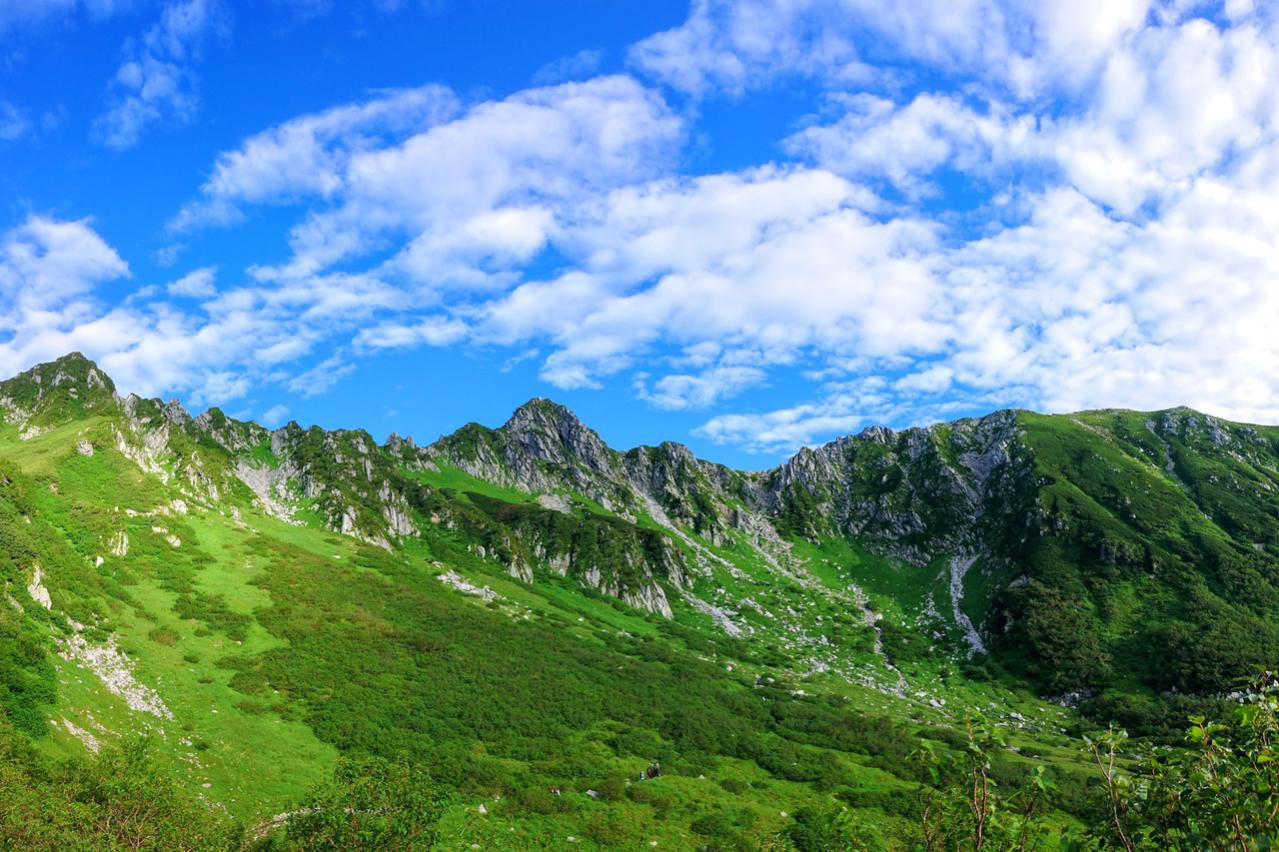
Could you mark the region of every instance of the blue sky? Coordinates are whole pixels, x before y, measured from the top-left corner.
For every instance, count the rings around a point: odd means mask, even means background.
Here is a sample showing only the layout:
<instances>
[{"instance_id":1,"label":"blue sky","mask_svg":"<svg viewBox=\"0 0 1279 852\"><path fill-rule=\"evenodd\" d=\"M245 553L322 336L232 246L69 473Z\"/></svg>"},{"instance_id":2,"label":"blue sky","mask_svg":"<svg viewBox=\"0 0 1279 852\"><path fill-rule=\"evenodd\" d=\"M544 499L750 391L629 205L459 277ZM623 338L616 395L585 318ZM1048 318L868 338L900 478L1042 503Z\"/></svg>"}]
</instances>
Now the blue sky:
<instances>
[{"instance_id":1,"label":"blue sky","mask_svg":"<svg viewBox=\"0 0 1279 852\"><path fill-rule=\"evenodd\" d=\"M881 422L900 427L1017 406L1053 411L1188 404L1237 419L1279 423L1279 26L1271 10L1248 2L917 0L887 6L867 0L696 0L689 2L519 2L435 0L10 0L0 8L0 366L5 375L77 348L99 361L122 388L277 424L288 419L431 439L472 419L495 425L531 395L564 401L616 446L680 439L704 457L759 468L798 448Z\"/></svg>"}]
</instances>

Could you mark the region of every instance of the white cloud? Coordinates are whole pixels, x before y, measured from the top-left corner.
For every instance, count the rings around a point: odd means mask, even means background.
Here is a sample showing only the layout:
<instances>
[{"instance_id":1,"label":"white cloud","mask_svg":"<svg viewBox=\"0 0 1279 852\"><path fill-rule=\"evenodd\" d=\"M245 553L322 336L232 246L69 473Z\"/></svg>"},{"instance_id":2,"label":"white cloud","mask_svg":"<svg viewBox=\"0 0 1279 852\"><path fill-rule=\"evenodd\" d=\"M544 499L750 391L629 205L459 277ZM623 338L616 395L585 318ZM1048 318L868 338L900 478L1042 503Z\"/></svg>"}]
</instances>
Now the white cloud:
<instances>
[{"instance_id":1,"label":"white cloud","mask_svg":"<svg viewBox=\"0 0 1279 852\"><path fill-rule=\"evenodd\" d=\"M0 315L0 326L20 332L27 323L39 322L101 283L127 276L128 267L115 251L85 221L65 222L32 215L21 225L5 233L0 240L0 291L5 297L6 308Z\"/></svg>"},{"instance_id":2,"label":"white cloud","mask_svg":"<svg viewBox=\"0 0 1279 852\"><path fill-rule=\"evenodd\" d=\"M340 355L335 355L323 361L312 368L294 377L288 384L288 389L307 398L313 397L326 392L355 370L354 365L344 361Z\"/></svg>"},{"instance_id":3,"label":"white cloud","mask_svg":"<svg viewBox=\"0 0 1279 852\"><path fill-rule=\"evenodd\" d=\"M1279 172L1264 187L1246 191L1203 181L1158 219L1141 225L1111 219L1105 210L1073 190L1056 189L1034 200L1030 222L939 253L932 261L941 301L936 317L946 328L944 348L936 356L895 363L906 375L891 384L882 384L874 397L851 399L848 390L881 380L889 365L875 359L855 361L834 372L849 375L814 402L762 414L718 415L699 430L707 438L769 452L787 450L845 430L850 422L925 422L955 413L1015 405L1060 412L1102 407L1156 409L1187 405L1248 422L1279 422L1279 377L1267 366L1279 362L1279 259L1273 236L1279 215L1270 186L1279 187Z\"/></svg>"},{"instance_id":4,"label":"white cloud","mask_svg":"<svg viewBox=\"0 0 1279 852\"><path fill-rule=\"evenodd\" d=\"M833 101L845 109L844 115L833 124L812 126L789 137L784 144L790 152L807 157L833 171L854 178L889 182L913 195L930 193L929 176L941 167L953 167L971 175L989 176L1010 162L1043 158L1043 142L1034 116L1005 114L998 105L989 105L985 112L978 112L955 96L924 93L900 107L887 99L867 94L834 97Z\"/></svg>"},{"instance_id":5,"label":"white cloud","mask_svg":"<svg viewBox=\"0 0 1279 852\"><path fill-rule=\"evenodd\" d=\"M323 392L354 367L329 359L293 378L281 367L306 356L318 345L351 334L378 313L401 307L398 292L371 277L348 275L317 276L267 288L241 287L207 295L200 304L187 310L161 296L161 288L145 287L125 297L99 291L130 274L126 263L87 223L32 216L24 223L0 235L0 306L0 373L8 375L77 349L97 359L124 390L150 395L183 391L194 405L219 404L244 397L261 383L283 383L290 391L310 395ZM174 283L180 293L208 293L214 270L201 269Z\"/></svg>"},{"instance_id":6,"label":"white cloud","mask_svg":"<svg viewBox=\"0 0 1279 852\"><path fill-rule=\"evenodd\" d=\"M562 82L595 76L603 59L603 52L596 49L583 49L574 54L561 58L542 67L532 76L532 83L537 86L555 85Z\"/></svg>"},{"instance_id":7,"label":"white cloud","mask_svg":"<svg viewBox=\"0 0 1279 852\"><path fill-rule=\"evenodd\" d=\"M209 36L226 32L227 14L220 0L178 0L163 7L159 21L146 32L138 43L131 43L126 48L127 59L121 64L109 86L109 107L94 124L95 135L103 145L119 150L133 147L148 127L162 121L186 122L193 117L199 102L192 65L198 60L201 47Z\"/></svg>"},{"instance_id":8,"label":"white cloud","mask_svg":"<svg viewBox=\"0 0 1279 852\"><path fill-rule=\"evenodd\" d=\"M31 123L23 112L10 102L0 99L0 142L8 142L16 140L24 136L31 128Z\"/></svg>"},{"instance_id":9,"label":"white cloud","mask_svg":"<svg viewBox=\"0 0 1279 852\"><path fill-rule=\"evenodd\" d=\"M631 62L669 85L699 96L714 87L721 87L736 95L778 73L820 74L848 82L862 82L876 75L874 69L863 62L849 32L860 23L842 3L816 0L737 2L722 0L693 0L688 20L681 26L646 38L631 49ZM875 18L886 17L887 8L878 3Z\"/></svg>"},{"instance_id":10,"label":"white cloud","mask_svg":"<svg viewBox=\"0 0 1279 852\"><path fill-rule=\"evenodd\" d=\"M136 4L131 0L5 0L0 5L0 36L7 30L23 27L37 27L55 22L63 22L74 18L83 12L93 19L103 19L129 10Z\"/></svg>"},{"instance_id":11,"label":"white cloud","mask_svg":"<svg viewBox=\"0 0 1279 852\"><path fill-rule=\"evenodd\" d=\"M399 235L437 244L450 242L457 223L473 226L476 218L514 209L526 211L518 244L526 246L545 235L528 232L539 207L563 203L651 174L657 165L665 165L682 132L682 123L655 94L626 77L610 77L517 93L502 101L482 103L457 120L438 125L393 146L364 151L352 157L346 169L344 191L335 209L314 213L292 230L291 243L296 257L279 274L307 273L364 253L384 237ZM496 255L511 251L510 230L491 227ZM410 255L391 262L402 274L422 274ZM472 239L462 241L465 253L474 253L483 244L483 229L474 229ZM449 284L428 273L422 284ZM549 228L543 215L538 231Z\"/></svg>"},{"instance_id":12,"label":"white cloud","mask_svg":"<svg viewBox=\"0 0 1279 852\"><path fill-rule=\"evenodd\" d=\"M329 202L305 217L291 231L292 258L287 264L253 270L262 281L281 281L317 273L337 263L396 246L400 249L377 274L428 289L502 288L514 282L510 272L536 255L558 231L559 217L602 191L653 175L670 164L684 125L655 92L622 75L517 92L504 100L477 104L459 115L456 100L445 90L433 87L381 95L367 102L296 119L250 138L238 150L221 155L199 198L180 211L171 226L177 229L238 221L246 204L286 203L317 197Z\"/></svg>"},{"instance_id":13,"label":"white cloud","mask_svg":"<svg viewBox=\"0 0 1279 852\"><path fill-rule=\"evenodd\" d=\"M875 197L842 178L820 171L766 169L746 174L712 176L692 181L667 181L613 192L588 219L574 223L570 244L582 259L581 267L554 280L527 283L485 308L478 337L506 343L546 336L559 346L545 361L542 377L562 387L587 386L632 364L636 354L657 343L687 347L711 344L753 348L767 364L789 363L806 346L838 352L855 349L880 356L937 350L948 331L931 318L936 286L925 261L936 240L932 225L905 217L880 222L867 213L879 206Z\"/></svg>"},{"instance_id":14,"label":"white cloud","mask_svg":"<svg viewBox=\"0 0 1279 852\"><path fill-rule=\"evenodd\" d=\"M631 63L669 85L698 96L721 90L737 95L787 76L802 76L832 88L887 82L899 87L904 78L945 75L1031 103L1060 90L1084 96L1111 55L1155 24L1176 25L1216 5L1164 0L1050 0L1028 4L1011 0L922 0L893 4L866 0L693 0L687 20L680 26L644 39L631 49ZM1227 2L1225 16L1243 24L1253 12L1247 2Z\"/></svg>"},{"instance_id":15,"label":"white cloud","mask_svg":"<svg viewBox=\"0 0 1279 852\"><path fill-rule=\"evenodd\" d=\"M185 206L171 223L171 229L184 230L206 225L235 224L242 218L241 205L292 202L311 196L327 198L337 195L344 187L351 158L358 153L422 131L455 114L459 107L451 91L437 85L418 88L385 92L364 103L339 106L323 112L294 119L246 139L240 148L219 155L211 176L202 188L200 199Z\"/></svg>"},{"instance_id":16,"label":"white cloud","mask_svg":"<svg viewBox=\"0 0 1279 852\"><path fill-rule=\"evenodd\" d=\"M722 400L736 395L745 389L759 384L765 380L767 374L757 367L723 365L705 370L697 374L670 374L657 379L650 388L642 382L637 389L639 397L660 408L671 410L706 408Z\"/></svg>"},{"instance_id":17,"label":"white cloud","mask_svg":"<svg viewBox=\"0 0 1279 852\"><path fill-rule=\"evenodd\" d=\"M276 427L283 423L289 414L290 410L286 405L278 404L265 411L261 416L261 423L266 426L272 428Z\"/></svg>"},{"instance_id":18,"label":"white cloud","mask_svg":"<svg viewBox=\"0 0 1279 852\"><path fill-rule=\"evenodd\" d=\"M410 348L423 345L444 346L466 339L470 330L463 321L437 316L427 318L412 324L386 323L362 330L355 338L357 346L372 350L385 349Z\"/></svg>"},{"instance_id":19,"label":"white cloud","mask_svg":"<svg viewBox=\"0 0 1279 852\"><path fill-rule=\"evenodd\" d=\"M850 433L866 423L866 417L850 409L844 400L836 399L820 404L805 404L758 414L725 414L714 417L696 429L695 433L716 443L737 445L749 452L771 453L792 451L827 435Z\"/></svg>"},{"instance_id":20,"label":"white cloud","mask_svg":"<svg viewBox=\"0 0 1279 852\"><path fill-rule=\"evenodd\" d=\"M93 342L121 337L119 318L106 316L94 293L99 286L128 277L130 269L117 252L98 235L86 221L61 221L31 214L25 222L0 235L0 337L0 372L11 375L38 361L57 357L75 349L91 349Z\"/></svg>"},{"instance_id":21,"label":"white cloud","mask_svg":"<svg viewBox=\"0 0 1279 852\"><path fill-rule=\"evenodd\" d=\"M216 280L217 267L205 267L195 270L168 285L166 289L169 295L178 298L207 298L216 294L215 280Z\"/></svg>"}]
</instances>

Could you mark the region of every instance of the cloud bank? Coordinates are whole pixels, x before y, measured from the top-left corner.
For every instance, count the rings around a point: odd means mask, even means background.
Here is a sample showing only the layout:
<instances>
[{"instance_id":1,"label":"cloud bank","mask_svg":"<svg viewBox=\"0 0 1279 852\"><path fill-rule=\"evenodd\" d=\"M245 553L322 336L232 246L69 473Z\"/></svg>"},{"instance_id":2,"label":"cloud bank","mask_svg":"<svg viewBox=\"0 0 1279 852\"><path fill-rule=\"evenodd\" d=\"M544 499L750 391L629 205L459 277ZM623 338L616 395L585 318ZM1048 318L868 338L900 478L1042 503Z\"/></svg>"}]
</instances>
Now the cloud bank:
<instances>
[{"instance_id":1,"label":"cloud bank","mask_svg":"<svg viewBox=\"0 0 1279 852\"><path fill-rule=\"evenodd\" d=\"M221 155L169 228L189 240L212 228L250 227L262 210L288 211L287 259L234 273L198 268L146 296L109 308L93 294L127 276L127 266L88 224L34 217L4 236L0 283L13 303L0 365L82 347L145 388L180 388L210 402L238 398L253 382L274 382L300 396L325 392L373 352L460 345L538 361L541 379L560 389L620 384L657 409L706 411L701 437L754 451L778 453L877 421L922 422L997 405L1057 410L1187 404L1239 419L1279 422L1279 33L1273 13L1240 0L1216 4L1130 0L1092 3L916 2L887 7L862 0L695 0L684 24L633 45L627 74L593 76L600 58L587 50L539 77L586 76L473 103L440 85L385 92L263 129ZM813 110L799 127L778 128L772 160L729 172L689 173L685 158L703 104L740 105L775 85L805 85ZM118 86L122 116L107 136L127 145L162 115L181 115L192 39L167 13L136 49L140 78ZM734 410L735 400L763 387L785 390L792 403L773 410ZM150 62L175 69L177 83L145 96Z\"/></svg>"}]
</instances>

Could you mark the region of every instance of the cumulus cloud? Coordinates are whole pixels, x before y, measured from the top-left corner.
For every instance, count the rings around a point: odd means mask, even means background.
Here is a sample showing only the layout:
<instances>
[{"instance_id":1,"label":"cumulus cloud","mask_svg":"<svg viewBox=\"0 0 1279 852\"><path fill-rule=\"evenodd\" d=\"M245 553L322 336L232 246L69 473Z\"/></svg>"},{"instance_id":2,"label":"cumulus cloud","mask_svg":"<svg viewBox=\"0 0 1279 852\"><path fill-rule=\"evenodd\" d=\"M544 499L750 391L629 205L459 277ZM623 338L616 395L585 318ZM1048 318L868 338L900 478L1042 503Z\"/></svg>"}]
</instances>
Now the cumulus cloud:
<instances>
[{"instance_id":1,"label":"cumulus cloud","mask_svg":"<svg viewBox=\"0 0 1279 852\"><path fill-rule=\"evenodd\" d=\"M394 323L385 323L361 330L355 339L357 346L370 350L412 348L423 345L444 346L463 340L470 333L467 325L462 321L439 316L425 318L412 324Z\"/></svg>"},{"instance_id":2,"label":"cumulus cloud","mask_svg":"<svg viewBox=\"0 0 1279 852\"><path fill-rule=\"evenodd\" d=\"M508 364L538 358L541 379L561 389L621 383L657 409L707 411L702 438L773 454L876 422L917 423L1008 405L1060 410L1112 405L1152 408L1184 403L1243 419L1279 422L1279 246L1279 99L1271 82L1279 68L1279 24L1239 1L1219 8L1139 0L1099 4L1086 15L1056 1L1028 6L990 0L884 6L859 0L697 0L685 25L638 44L630 61L653 85L622 75L537 87L487 102L467 103L440 86L385 92L265 129L217 158L205 183L171 223L185 241L206 227L235 225L261 206L285 207L292 221L283 262L249 268L248 284L218 290L212 269L194 270L167 289L198 304L139 297L113 308L95 307L91 291L128 271L85 223L31 222L7 235L3 271L45 256L40 227L70 228L78 246L45 274L65 283L31 296L17 324L55 313L45 337L16 338L0 357L19 360L42 347L85 348L143 388L184 388L201 400L236 398L265 381L302 396L326 392L374 352L430 346L481 346ZM697 112L671 109L672 90L743 97L788 75L813 82L813 115L781 136L781 161L712 174L680 175L680 150ZM762 386L783 402L773 411L748 408ZM28 273L0 272L0 286L20 288Z\"/></svg>"},{"instance_id":3,"label":"cumulus cloud","mask_svg":"<svg viewBox=\"0 0 1279 852\"><path fill-rule=\"evenodd\" d=\"M510 271L537 255L556 232L562 212L611 188L651 176L670 163L684 127L658 94L622 75L526 90L461 111L452 93L437 87L382 94L366 102L296 119L250 138L238 149L221 156L198 198L183 208L171 225L176 229L238 221L246 205L288 203L312 198L328 202L295 224L290 235L293 258L286 263L254 270L263 282L315 274L335 264L394 246L399 247L378 274L405 280L422 288L500 288L514 281Z\"/></svg>"},{"instance_id":4,"label":"cumulus cloud","mask_svg":"<svg viewBox=\"0 0 1279 852\"><path fill-rule=\"evenodd\" d=\"M553 208L653 173L655 167L666 164L683 126L658 95L623 76L522 91L504 100L480 104L456 120L437 125L398 144L359 152L346 164L343 194L333 208L311 214L290 233L294 260L273 272L286 275L310 272L368 251L385 236L410 237L414 243L389 263L393 269L427 286L455 284L449 264L439 269L456 240L462 260L492 259L493 265L471 263L485 272L500 270L509 260L522 261L548 236ZM421 247L430 264L415 262Z\"/></svg>"},{"instance_id":5,"label":"cumulus cloud","mask_svg":"<svg viewBox=\"0 0 1279 852\"><path fill-rule=\"evenodd\" d=\"M477 333L482 338L505 342L546 335L560 346L545 361L542 377L562 387L588 386L632 364L636 356L657 343L689 347L709 343L753 348L769 364L787 363L809 346L836 352L857 349L882 355L934 351L946 333L931 317L935 283L924 259L936 236L931 224L905 217L879 221L877 198L829 172L773 168L735 175L717 175L690 181L665 181L613 192L593 215L573 227L581 266L554 280L530 282L486 306Z\"/></svg>"},{"instance_id":6,"label":"cumulus cloud","mask_svg":"<svg viewBox=\"0 0 1279 852\"><path fill-rule=\"evenodd\" d=\"M321 343L348 336L371 322L372 318L399 305L398 292L370 276L342 275L317 276L274 287L243 286L216 292L213 268L196 270L166 288L142 288L122 299L119 285L129 277L129 267L89 223L33 216L0 236L0 373L10 374L77 349L97 359L125 390L151 395L182 392L196 405L221 404L244 397L260 384L271 383L306 396L323 392L352 370L351 364L327 358L299 373L290 368ZM169 299L174 295L198 296L200 304L185 308Z\"/></svg>"},{"instance_id":7,"label":"cumulus cloud","mask_svg":"<svg viewBox=\"0 0 1279 852\"><path fill-rule=\"evenodd\" d=\"M866 424L870 412L855 400L838 396L819 403L811 403L760 413L717 415L696 429L695 433L718 444L732 444L751 452L769 453L789 451L812 442L820 436L849 433Z\"/></svg>"},{"instance_id":8,"label":"cumulus cloud","mask_svg":"<svg viewBox=\"0 0 1279 852\"><path fill-rule=\"evenodd\" d=\"M909 3L885 4L871 0L694 0L685 23L639 42L631 51L632 64L668 84L698 96L721 90L738 95L786 76L799 76L837 87L899 77L910 63L920 63L946 73L964 74L1027 98L1059 85L1079 89L1110 49L1144 24L1153 4L1148 0L1086 0L1047 0L1032 5L1005 0L919 0Z\"/></svg>"},{"instance_id":9,"label":"cumulus cloud","mask_svg":"<svg viewBox=\"0 0 1279 852\"><path fill-rule=\"evenodd\" d=\"M745 389L759 384L765 380L767 374L757 367L747 366L720 365L695 374L671 374L660 377L650 387L643 376L639 378L636 395L660 408L671 410L706 408L723 399L734 396Z\"/></svg>"},{"instance_id":10,"label":"cumulus cloud","mask_svg":"<svg viewBox=\"0 0 1279 852\"><path fill-rule=\"evenodd\" d=\"M298 202L309 197L330 198L342 191L351 158L357 153L422 131L455 114L460 106L450 90L436 85L412 89L384 92L364 103L343 105L316 114L299 117L248 138L238 149L220 155L207 182L201 189L200 198L184 206L169 226L179 232L204 226L236 224L243 219L242 205Z\"/></svg>"},{"instance_id":11,"label":"cumulus cloud","mask_svg":"<svg viewBox=\"0 0 1279 852\"><path fill-rule=\"evenodd\" d=\"M844 114L833 124L811 126L788 137L784 144L789 151L842 175L863 180L889 183L913 196L932 193L931 176L941 168L954 168L972 176L994 176L1003 165L1044 160L1044 135L1035 116L1009 113L998 104L988 104L982 112L953 95L921 94L902 106L886 98L865 94L833 96L831 100Z\"/></svg>"},{"instance_id":12,"label":"cumulus cloud","mask_svg":"<svg viewBox=\"0 0 1279 852\"><path fill-rule=\"evenodd\" d=\"M12 330L18 330L26 322L65 306L101 283L126 276L129 268L116 252L84 221L65 222L32 215L21 225L7 232L0 240L0 293L4 294L8 321L0 320Z\"/></svg>"},{"instance_id":13,"label":"cumulus cloud","mask_svg":"<svg viewBox=\"0 0 1279 852\"><path fill-rule=\"evenodd\" d=\"M109 86L108 108L96 121L94 127L98 141L110 148L121 150L134 147L148 127L163 121L185 122L192 118L198 106L197 80L192 67L198 60L203 45L210 36L226 32L227 13L220 0L180 0L163 6L159 20L137 41L126 45L126 59L117 70Z\"/></svg>"},{"instance_id":14,"label":"cumulus cloud","mask_svg":"<svg viewBox=\"0 0 1279 852\"><path fill-rule=\"evenodd\" d=\"M170 296L181 298L207 298L216 294L215 280L217 271L216 267L205 267L194 270L166 286L166 290Z\"/></svg>"}]
</instances>

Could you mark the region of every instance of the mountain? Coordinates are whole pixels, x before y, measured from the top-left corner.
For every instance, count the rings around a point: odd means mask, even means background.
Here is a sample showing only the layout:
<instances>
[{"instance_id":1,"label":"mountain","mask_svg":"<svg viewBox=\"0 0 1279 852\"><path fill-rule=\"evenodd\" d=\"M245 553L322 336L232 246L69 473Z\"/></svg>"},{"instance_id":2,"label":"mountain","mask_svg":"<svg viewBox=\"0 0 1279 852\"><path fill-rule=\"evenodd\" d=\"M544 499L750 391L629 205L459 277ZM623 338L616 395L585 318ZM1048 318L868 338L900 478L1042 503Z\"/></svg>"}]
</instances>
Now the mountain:
<instances>
[{"instance_id":1,"label":"mountain","mask_svg":"<svg viewBox=\"0 0 1279 852\"><path fill-rule=\"evenodd\" d=\"M804 573L790 543L851 545L891 561L895 577L879 583L880 594L897 597L913 628L959 631L970 653L987 653L1051 693L1073 693L1075 699L1115 687L1210 692L1226 690L1234 678L1279 655L1279 635L1269 618L1279 598L1279 430L1230 423L1185 409L1158 412L1098 411L1052 417L1014 411L897 433L879 426L797 454L774 470L746 474L699 460L678 443L614 452L562 406L535 399L495 431L474 424L416 453L419 462L534 495L583 495L630 522L650 521L691 545L704 570L717 549L737 547L785 572ZM906 586L929 584L924 601L908 599ZM658 573L677 587L687 586L685 573ZM848 588L877 582L851 572Z\"/></svg>"},{"instance_id":2,"label":"mountain","mask_svg":"<svg viewBox=\"0 0 1279 852\"><path fill-rule=\"evenodd\" d=\"M120 395L105 372L76 352L0 383L0 747L0 773L14 773L10 789L38 789L40 760L114 754L146 733L158 770L199 814L225 814L262 843L284 843L351 759L382 759L428 770L441 791L440 848L616 847L749 848L795 834L794 814L844 813L868 848L912 848L919 770L908 758L919 743L956 750L964 716L980 711L1012 737L995 764L1005 786L1024 784L1036 762L1057 773L1054 825L1078 825L1090 815L1079 732L1114 721L1160 742L1176 738L1189 712L1220 712L1237 678L1279 657L1279 428L1235 424L1186 409L1149 413L1115 410L1048 416L1017 410L897 432L879 426L799 453L769 471L743 472L699 459L678 443L616 451L560 404L534 398L497 429L472 423L425 446L394 435L381 446L366 432L287 425L273 431L211 409L194 417L177 403ZM655 757L667 768L660 785L631 783ZM44 843L75 846L74 828L53 822ZM105 757L74 775L72 787L94 776Z\"/></svg>"}]
</instances>

